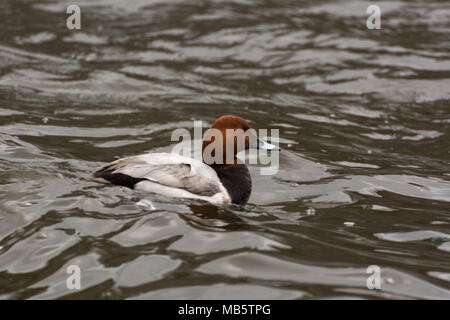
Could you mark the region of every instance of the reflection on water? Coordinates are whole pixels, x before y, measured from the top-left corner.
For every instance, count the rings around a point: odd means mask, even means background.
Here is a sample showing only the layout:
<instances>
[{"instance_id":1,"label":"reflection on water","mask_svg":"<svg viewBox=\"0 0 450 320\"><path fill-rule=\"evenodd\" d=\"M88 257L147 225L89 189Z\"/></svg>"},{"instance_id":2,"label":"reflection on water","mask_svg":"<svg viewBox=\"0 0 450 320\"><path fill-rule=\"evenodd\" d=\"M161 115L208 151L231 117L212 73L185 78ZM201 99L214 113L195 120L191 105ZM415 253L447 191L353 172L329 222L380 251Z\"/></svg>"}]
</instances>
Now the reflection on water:
<instances>
[{"instance_id":1,"label":"reflection on water","mask_svg":"<svg viewBox=\"0 0 450 320\"><path fill-rule=\"evenodd\" d=\"M82 11L82 31L67 31L64 13L68 2L52 0L46 2L6 0L0 3L0 108L0 298L137 298L141 299L188 298L298 299L303 298L450 298L450 189L449 134L450 60L447 35L450 30L450 8L444 3L379 2L382 13L382 30L368 30L365 26L367 2L229 1L122 1L114 0L78 1ZM248 119L254 128L280 128L280 169L275 176L261 176L258 166L251 167L253 192L247 207L221 207L140 194L128 189L99 185L88 180L86 176L101 164L122 157L147 152L170 151L172 130L182 127L191 128L193 118L210 122L222 114L236 114ZM73 292L66 288L67 265L78 264L82 272L82 290ZM382 272L382 290L367 290L367 266L380 265Z\"/></svg>"}]
</instances>

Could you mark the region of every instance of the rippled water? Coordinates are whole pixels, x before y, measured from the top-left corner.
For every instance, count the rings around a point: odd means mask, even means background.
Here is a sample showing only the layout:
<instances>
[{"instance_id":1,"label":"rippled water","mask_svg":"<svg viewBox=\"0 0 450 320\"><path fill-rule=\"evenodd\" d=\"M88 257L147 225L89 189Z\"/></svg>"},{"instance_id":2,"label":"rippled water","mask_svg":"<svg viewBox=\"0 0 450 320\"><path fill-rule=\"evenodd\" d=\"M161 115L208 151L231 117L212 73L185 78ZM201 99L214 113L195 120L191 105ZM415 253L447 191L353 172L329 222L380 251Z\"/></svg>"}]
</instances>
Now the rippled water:
<instances>
[{"instance_id":1,"label":"rippled water","mask_svg":"<svg viewBox=\"0 0 450 320\"><path fill-rule=\"evenodd\" d=\"M381 8L381 30L366 29L368 2L242 0L238 1L128 1L110 0L78 1L82 12L82 31L67 31L65 11L68 1L1 0L0 5L0 209L0 298L181 298L295 299L300 298L450 298L450 157L449 152L450 124L450 8L447 2L376 2ZM120 157L172 149L171 134L175 128L191 128L194 119L210 122L222 114L236 114L248 119L254 128L280 128L280 170L275 176L261 176L257 166L251 167L254 189L248 205L242 208L213 206L140 194L124 188L99 185L87 179L87 175L100 165ZM81 291L66 289L67 266L76 264L81 267ZM381 267L381 290L368 290L366 284L368 265Z\"/></svg>"}]
</instances>

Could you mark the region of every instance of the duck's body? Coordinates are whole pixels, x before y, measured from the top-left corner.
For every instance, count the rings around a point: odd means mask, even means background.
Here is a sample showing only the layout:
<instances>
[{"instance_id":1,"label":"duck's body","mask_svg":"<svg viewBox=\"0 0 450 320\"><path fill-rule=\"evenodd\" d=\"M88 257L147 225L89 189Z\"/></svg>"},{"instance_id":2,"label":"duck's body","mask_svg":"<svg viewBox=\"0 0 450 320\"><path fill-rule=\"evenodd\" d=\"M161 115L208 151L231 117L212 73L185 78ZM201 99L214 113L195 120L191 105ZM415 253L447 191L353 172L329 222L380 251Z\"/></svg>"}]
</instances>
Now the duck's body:
<instances>
[{"instance_id":1,"label":"duck's body","mask_svg":"<svg viewBox=\"0 0 450 320\"><path fill-rule=\"evenodd\" d=\"M97 170L91 177L98 182L115 184L146 192L159 194L171 197L197 199L204 200L216 204L232 203L242 205L248 202L252 187L250 174L247 167L234 161L230 164L219 164L213 163L209 165L202 161L172 153L151 153L117 160L106 165ZM251 127L242 119L234 116L225 116L220 118L213 124L212 128L221 128L221 123L225 122L238 123L246 130ZM264 142L255 140L256 146L261 147ZM226 129L230 127L229 123L222 126ZM228 142L225 135L224 140L225 144ZM203 147L212 142L207 141ZM235 150L235 156L239 150Z\"/></svg>"},{"instance_id":2,"label":"duck's body","mask_svg":"<svg viewBox=\"0 0 450 320\"><path fill-rule=\"evenodd\" d=\"M218 204L231 203L231 197L229 192L224 186L215 170L211 167L198 160L171 153L155 153L120 159L104 166L93 174L93 178L98 181L120 185L145 192L161 194L166 196L184 198L199 199Z\"/></svg>"}]
</instances>

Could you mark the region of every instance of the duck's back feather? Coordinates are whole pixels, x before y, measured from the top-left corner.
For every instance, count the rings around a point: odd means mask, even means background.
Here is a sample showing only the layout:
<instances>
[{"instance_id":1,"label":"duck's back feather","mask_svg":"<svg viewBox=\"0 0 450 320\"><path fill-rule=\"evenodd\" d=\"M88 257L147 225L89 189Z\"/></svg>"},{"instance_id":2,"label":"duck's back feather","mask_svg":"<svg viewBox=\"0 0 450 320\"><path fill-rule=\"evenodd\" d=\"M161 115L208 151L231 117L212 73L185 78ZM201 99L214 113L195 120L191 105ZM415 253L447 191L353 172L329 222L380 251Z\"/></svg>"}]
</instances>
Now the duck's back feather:
<instances>
[{"instance_id":1,"label":"duck's back feather","mask_svg":"<svg viewBox=\"0 0 450 320\"><path fill-rule=\"evenodd\" d=\"M175 154L163 153L156 153L126 158L115 161L102 167L93 174L93 179L100 182L107 182L124 186L138 190L171 196L171 197L194 198L201 199L216 203L226 203L231 201L228 193L222 184L216 173L212 168L200 161Z\"/></svg>"}]
</instances>

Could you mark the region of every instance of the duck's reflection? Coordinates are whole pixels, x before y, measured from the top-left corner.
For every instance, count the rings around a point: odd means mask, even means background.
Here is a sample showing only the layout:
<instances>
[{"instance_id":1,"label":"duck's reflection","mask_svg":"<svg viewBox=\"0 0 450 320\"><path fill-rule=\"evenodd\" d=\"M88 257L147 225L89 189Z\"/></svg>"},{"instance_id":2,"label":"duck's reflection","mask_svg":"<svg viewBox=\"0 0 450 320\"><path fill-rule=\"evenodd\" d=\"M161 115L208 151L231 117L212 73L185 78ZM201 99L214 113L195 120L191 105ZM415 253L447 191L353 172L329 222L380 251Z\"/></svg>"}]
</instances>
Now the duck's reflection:
<instances>
[{"instance_id":1,"label":"duck's reflection","mask_svg":"<svg viewBox=\"0 0 450 320\"><path fill-rule=\"evenodd\" d=\"M228 231L249 230L251 227L245 219L238 214L242 211L242 207L238 205L217 206L205 201L186 199L176 199L170 198L170 203L166 197L154 195L155 197L142 199L136 204L152 211L168 211L178 214L181 218L192 226L201 230L218 231L224 232Z\"/></svg>"},{"instance_id":2,"label":"duck's reflection","mask_svg":"<svg viewBox=\"0 0 450 320\"><path fill-rule=\"evenodd\" d=\"M246 230L250 228L244 220L229 209L208 204L201 205L197 204L189 204L188 206L191 210L191 214L180 213L180 217L194 227L202 230L215 231L220 231L222 232L229 231Z\"/></svg>"}]
</instances>

